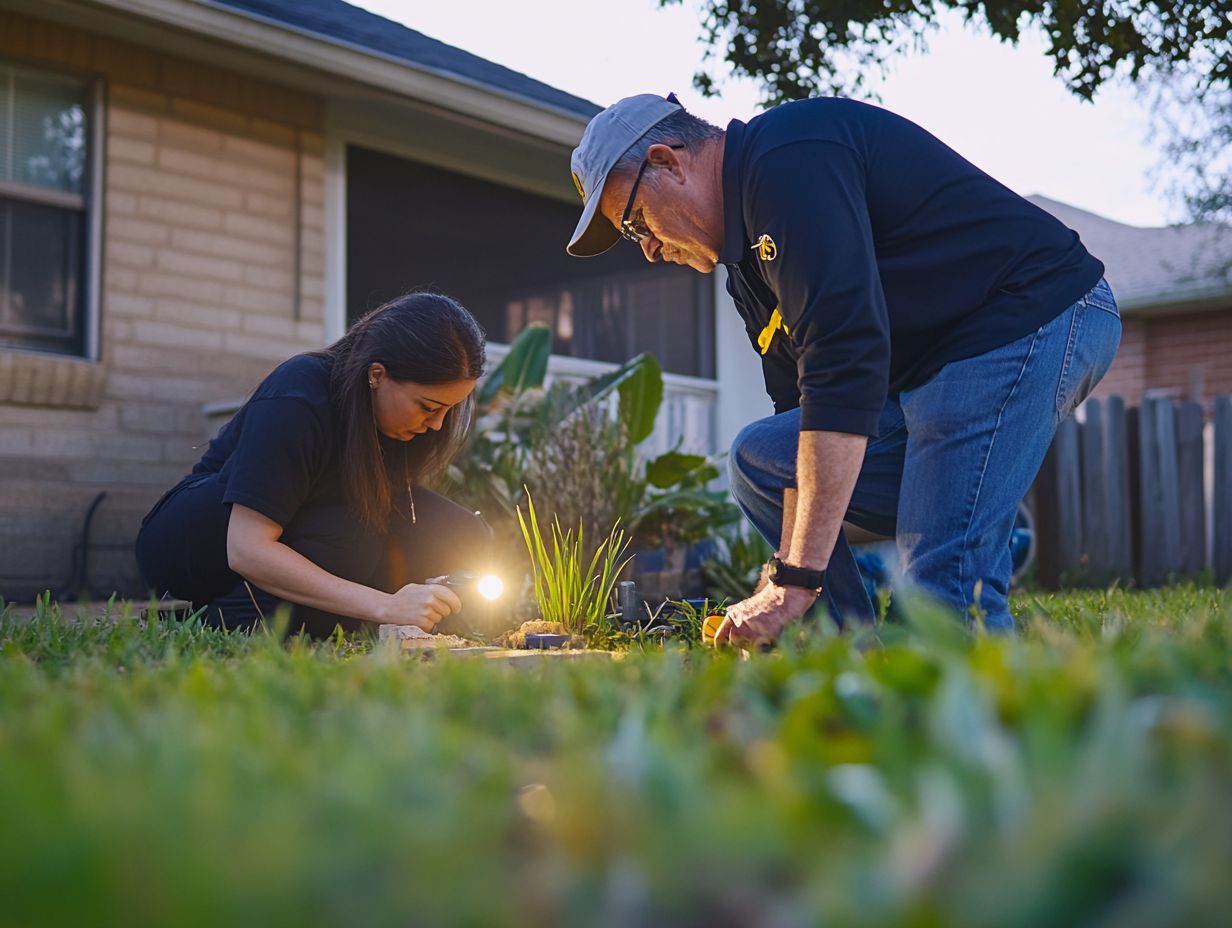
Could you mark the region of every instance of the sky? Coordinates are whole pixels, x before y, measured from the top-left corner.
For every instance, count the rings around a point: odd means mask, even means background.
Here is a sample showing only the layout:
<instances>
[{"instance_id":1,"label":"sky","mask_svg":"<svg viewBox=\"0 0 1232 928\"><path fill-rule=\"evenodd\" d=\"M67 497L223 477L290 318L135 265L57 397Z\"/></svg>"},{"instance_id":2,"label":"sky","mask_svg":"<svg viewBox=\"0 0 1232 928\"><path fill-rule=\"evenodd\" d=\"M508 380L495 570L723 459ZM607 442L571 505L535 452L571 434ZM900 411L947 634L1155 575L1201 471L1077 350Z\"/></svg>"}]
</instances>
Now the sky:
<instances>
[{"instance_id":1,"label":"sky","mask_svg":"<svg viewBox=\"0 0 1232 928\"><path fill-rule=\"evenodd\" d=\"M1133 88L1120 85L1101 88L1092 104L1076 99L1051 72L1042 39L1029 35L1015 48L978 33L951 14L923 52L900 60L885 81L876 85L883 105L923 126L981 168L1020 194L1041 194L1118 221L1139 226L1159 226L1183 217L1165 195L1167 174L1152 179L1162 160L1148 139L1149 114ZM605 106L633 93L675 91L686 108L722 126L732 118L747 119L760 111L758 89L750 81L724 81L720 98L704 99L691 85L705 50L701 42L697 0L662 9L655 0L350 0L423 33Z\"/></svg>"}]
</instances>

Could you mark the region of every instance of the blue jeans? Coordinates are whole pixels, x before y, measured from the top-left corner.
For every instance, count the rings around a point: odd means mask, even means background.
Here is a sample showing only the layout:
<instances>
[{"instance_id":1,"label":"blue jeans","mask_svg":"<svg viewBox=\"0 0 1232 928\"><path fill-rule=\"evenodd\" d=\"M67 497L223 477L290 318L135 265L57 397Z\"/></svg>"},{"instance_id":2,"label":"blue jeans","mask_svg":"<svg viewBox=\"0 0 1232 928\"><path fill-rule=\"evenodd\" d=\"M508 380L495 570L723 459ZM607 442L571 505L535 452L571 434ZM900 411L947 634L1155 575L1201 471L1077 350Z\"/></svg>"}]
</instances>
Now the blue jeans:
<instances>
[{"instance_id":1,"label":"blue jeans","mask_svg":"<svg viewBox=\"0 0 1232 928\"><path fill-rule=\"evenodd\" d=\"M981 355L947 364L927 383L888 398L880 416L878 437L870 439L845 520L872 533L896 537L905 582L967 617L977 605L989 630L1013 630L1007 599L1012 570L1009 541L1018 505L1032 484L1058 426L1092 390L1110 367L1120 341L1121 323L1116 302L1106 282L1101 280L1088 294L1032 334ZM795 410L750 423L736 437L729 460L732 495L754 527L776 550L780 543L784 489L795 486L800 411ZM871 621L875 615L844 534L840 533L827 570L826 598L837 620Z\"/></svg>"}]
</instances>

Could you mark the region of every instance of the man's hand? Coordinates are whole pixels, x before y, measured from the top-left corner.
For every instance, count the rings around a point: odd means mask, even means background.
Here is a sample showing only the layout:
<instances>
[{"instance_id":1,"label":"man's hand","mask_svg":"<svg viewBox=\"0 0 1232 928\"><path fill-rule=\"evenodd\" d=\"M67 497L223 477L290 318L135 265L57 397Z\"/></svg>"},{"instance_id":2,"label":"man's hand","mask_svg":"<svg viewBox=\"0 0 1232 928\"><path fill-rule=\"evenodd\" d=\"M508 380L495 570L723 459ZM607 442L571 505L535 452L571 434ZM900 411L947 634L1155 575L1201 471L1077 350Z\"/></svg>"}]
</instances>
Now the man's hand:
<instances>
[{"instance_id":1,"label":"man's hand","mask_svg":"<svg viewBox=\"0 0 1232 928\"><path fill-rule=\"evenodd\" d=\"M767 582L760 590L748 598L729 607L726 612L726 616L716 632L714 642L716 647L728 643L736 645L759 644L773 641L788 623L801 617L816 600L816 593L803 587L781 586Z\"/></svg>"}]
</instances>

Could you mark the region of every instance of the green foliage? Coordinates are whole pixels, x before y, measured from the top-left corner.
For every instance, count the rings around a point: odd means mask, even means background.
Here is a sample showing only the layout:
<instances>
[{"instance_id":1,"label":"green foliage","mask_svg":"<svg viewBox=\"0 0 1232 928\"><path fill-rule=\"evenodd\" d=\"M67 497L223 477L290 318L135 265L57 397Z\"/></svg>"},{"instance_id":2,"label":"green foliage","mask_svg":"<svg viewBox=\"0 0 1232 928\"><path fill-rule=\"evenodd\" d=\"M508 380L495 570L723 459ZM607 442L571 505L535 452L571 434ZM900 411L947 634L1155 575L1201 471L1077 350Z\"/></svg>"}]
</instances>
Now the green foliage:
<instances>
[{"instance_id":1,"label":"green foliage","mask_svg":"<svg viewBox=\"0 0 1232 928\"><path fill-rule=\"evenodd\" d=\"M559 382L544 388L550 345L548 329L537 323L522 332L479 392L477 423L468 444L449 472L445 492L468 507L481 510L500 536L516 538L515 521L525 488L566 525L582 524L593 536L618 520L635 544L652 547L685 544L707 538L715 529L738 520L740 514L724 492L707 489L719 472L712 458L670 451L648 462L638 453L638 445L651 435L664 393L661 367L652 355L642 354L612 371L577 384ZM607 411L615 398L615 416Z\"/></svg>"},{"instance_id":2,"label":"green foliage","mask_svg":"<svg viewBox=\"0 0 1232 928\"><path fill-rule=\"evenodd\" d=\"M1225 2L1168 2L1161 0L1127 3L1120 0L991 0L979 3L959 0L704 0L702 7L703 40L708 47L707 59L721 57L723 63L711 70L750 77L762 85L765 102L772 104L808 97L820 91L864 96L869 76L884 74L888 63L899 54L924 47L940 13L952 9L1005 42L1016 43L1027 28L1036 28L1043 34L1055 72L1071 92L1087 100L1121 68L1136 80L1145 69L1165 72L1186 64L1200 68L1202 88L1232 83L1232 20ZM697 88L709 96L717 93L718 83L705 70L694 77ZM664 7L681 0L659 0Z\"/></svg>"},{"instance_id":3,"label":"green foliage","mask_svg":"<svg viewBox=\"0 0 1232 928\"><path fill-rule=\"evenodd\" d=\"M870 86L898 56L925 49L940 16L954 10L969 24L1013 45L1030 29L1039 32L1057 76L1074 95L1089 101L1104 83L1121 75L1148 89L1167 173L1179 177L1170 193L1196 221L1232 221L1232 141L1232 13L1226 0L1149 1L1129 3L1119 0L993 0L979 3L962 0L702 0L702 33L708 65L695 75L694 84L705 95L716 95L726 74L750 77L761 86L764 104L772 105L821 93L876 98ZM662 7L681 0L659 0Z\"/></svg>"},{"instance_id":4,"label":"green foliage","mask_svg":"<svg viewBox=\"0 0 1232 928\"><path fill-rule=\"evenodd\" d=\"M562 532L559 519L552 519L550 551L543 537L532 497L527 496L528 517L524 517L520 506L517 515L523 539L530 556L535 597L542 619L549 622L560 622L570 633L588 634L606 625L617 578L630 558L622 559L629 541L617 526L613 525L608 535L587 558L584 530L580 523L575 537L572 528Z\"/></svg>"},{"instance_id":5,"label":"green foliage","mask_svg":"<svg viewBox=\"0 0 1232 928\"><path fill-rule=\"evenodd\" d=\"M22 925L413 924L753 924L776 912L775 923L901 925L1221 924L1232 898L1225 872L1232 836L1232 617L1226 592L1193 587L1145 594L1101 593L1016 599L1026 631L1013 639L968 634L950 618L917 608L912 623L861 638L838 636L823 625L796 630L776 652L744 659L700 649L638 648L612 664L545 660L529 671L447 656L425 665L393 651L208 632L191 622L149 622L122 606L109 620L66 623L49 604L29 622L0 618L0 889L7 921Z\"/></svg>"},{"instance_id":6,"label":"green foliage","mask_svg":"<svg viewBox=\"0 0 1232 928\"><path fill-rule=\"evenodd\" d=\"M717 599L742 600L751 594L760 579L762 568L774 553L773 548L749 525L741 524L719 537L719 552L703 564L701 570L708 595Z\"/></svg>"},{"instance_id":7,"label":"green foliage","mask_svg":"<svg viewBox=\"0 0 1232 928\"><path fill-rule=\"evenodd\" d=\"M541 386L546 376L551 346L551 333L547 326L541 323L533 323L523 331L503 360L485 381L477 396L477 402L481 405L490 404L501 393L511 396L517 396L529 389Z\"/></svg>"},{"instance_id":8,"label":"green foliage","mask_svg":"<svg viewBox=\"0 0 1232 928\"><path fill-rule=\"evenodd\" d=\"M968 634L949 617L916 608L912 622L858 638L836 635L824 624L794 630L775 653L749 656L675 647L635 649L613 663L544 659L530 669L446 656L424 664L391 649L214 633L192 623L148 621L122 605L110 619L65 621L49 603L31 621L0 617L0 890L6 923L26 925L539 925L602 924L975 925L1223 924L1232 898L1226 870L1232 839L1232 620L1227 592L1190 587L1147 593L1098 593L1014 599L1024 634L1006 639Z\"/></svg>"}]
</instances>

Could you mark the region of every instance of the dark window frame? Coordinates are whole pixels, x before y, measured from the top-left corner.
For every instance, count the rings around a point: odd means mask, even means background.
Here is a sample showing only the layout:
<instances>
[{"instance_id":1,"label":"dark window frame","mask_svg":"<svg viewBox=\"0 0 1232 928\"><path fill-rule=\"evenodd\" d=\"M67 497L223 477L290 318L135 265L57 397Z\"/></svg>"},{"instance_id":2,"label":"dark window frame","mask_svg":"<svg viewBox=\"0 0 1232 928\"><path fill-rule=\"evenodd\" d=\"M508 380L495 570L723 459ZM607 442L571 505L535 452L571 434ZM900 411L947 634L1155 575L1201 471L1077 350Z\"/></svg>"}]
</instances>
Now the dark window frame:
<instances>
[{"instance_id":1,"label":"dark window frame","mask_svg":"<svg viewBox=\"0 0 1232 928\"><path fill-rule=\"evenodd\" d=\"M99 358L100 306L102 258L102 169L104 150L105 89L102 80L95 75L0 57L0 93L7 96L7 112L15 118L16 80L20 75L73 87L80 95L84 120L85 148L81 194L0 177L0 205L8 207L0 212L0 221L8 224L3 240L9 244L0 255L0 351L19 351L95 360ZM69 229L65 272L72 265L78 285L68 312L70 326L62 331L6 325L12 266L13 211L32 208L76 216L75 228ZM0 126L0 135L10 147L7 161L12 162L12 126Z\"/></svg>"}]
</instances>

